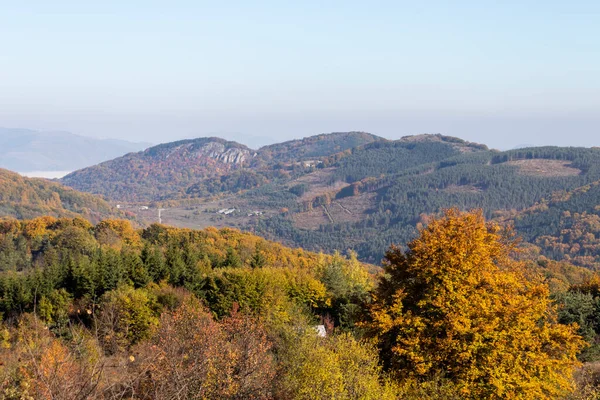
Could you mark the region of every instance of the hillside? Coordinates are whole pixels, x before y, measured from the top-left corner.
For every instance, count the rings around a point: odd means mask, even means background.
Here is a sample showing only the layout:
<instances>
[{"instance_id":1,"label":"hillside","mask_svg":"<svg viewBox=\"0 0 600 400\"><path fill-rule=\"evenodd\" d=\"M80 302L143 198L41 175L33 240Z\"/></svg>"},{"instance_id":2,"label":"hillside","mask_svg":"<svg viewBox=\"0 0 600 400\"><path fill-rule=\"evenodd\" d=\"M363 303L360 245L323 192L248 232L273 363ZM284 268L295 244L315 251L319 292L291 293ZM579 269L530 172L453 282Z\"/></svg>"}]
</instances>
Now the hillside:
<instances>
[{"instance_id":1,"label":"hillside","mask_svg":"<svg viewBox=\"0 0 600 400\"><path fill-rule=\"evenodd\" d=\"M258 150L252 150L243 145L218 138L204 138L181 141L159 145L138 153L127 154L126 156L75 172L63 178L62 182L78 190L103 195L111 199L121 201L159 201L220 195L226 192L234 193L262 185L268 182L287 180L291 175L286 171L292 162L296 165L291 176L304 173L306 166L316 164L313 158L318 159L360 145L382 139L369 134L356 132L322 135L265 147Z\"/></svg>"},{"instance_id":2,"label":"hillside","mask_svg":"<svg viewBox=\"0 0 600 400\"><path fill-rule=\"evenodd\" d=\"M216 177L238 170L253 157L254 153L244 145L217 138L202 138L191 140L184 140L155 146L138 153L131 153L119 158L77 171L64 177L61 182L78 190L103 195L109 198L121 201L150 201L184 197L189 186L204 179Z\"/></svg>"},{"instance_id":3,"label":"hillside","mask_svg":"<svg viewBox=\"0 0 600 400\"><path fill-rule=\"evenodd\" d=\"M43 179L33 178L26 178L9 170L0 169L0 215L4 217L13 217L19 219L27 219L45 215L56 217L73 217L80 216L92 221L98 221L105 218L124 215L119 213L104 200L94 195L78 192L70 188L65 187L60 184Z\"/></svg>"},{"instance_id":4,"label":"hillside","mask_svg":"<svg viewBox=\"0 0 600 400\"><path fill-rule=\"evenodd\" d=\"M552 210L536 217L535 223L528 222L533 216L521 213L564 192L569 192L600 180L600 149L537 147L500 152L479 144L441 135L416 135L392 141L361 133L323 135L266 147L255 152L241 145L216 139L200 139L163 145L74 173L63 181L80 189L131 201L156 200L156 207L163 207L162 222L184 227L228 226L250 231L286 244L316 251L355 250L362 260L377 263L391 243L405 243L416 235L418 227L443 209L454 206L465 209L483 208L486 217L517 225L517 233L540 248L541 253L560 260L569 260L588 267L597 262L598 249L580 238L574 239L554 239L576 222L557 222ZM148 223L156 222L156 212L151 210L137 215ZM573 210L581 224L582 212L576 203L565 203L562 207ZM559 243L570 240L579 247L560 250L553 240ZM584 216L588 225L596 204L590 204ZM214 143L218 143L218 151L208 152ZM541 223L548 218L549 227Z\"/></svg>"},{"instance_id":5,"label":"hillside","mask_svg":"<svg viewBox=\"0 0 600 400\"><path fill-rule=\"evenodd\" d=\"M506 219L560 192L572 190L600 179L600 151L596 149L574 148L537 148L501 152L489 150L483 146L437 136L420 136L396 141L376 142L324 158L320 167L295 178L267 184L215 202L171 208L163 213L164 222L187 227L216 226L232 226L249 230L270 238L314 250L331 252L336 249L351 249L357 251L361 259L378 263L389 244L407 242L416 234L418 226L445 208L455 206L465 209L482 208L488 218ZM519 234L536 243L535 232L528 224L518 223L517 228ZM236 209L231 215L218 214L222 209Z\"/></svg>"},{"instance_id":6,"label":"hillside","mask_svg":"<svg viewBox=\"0 0 600 400\"><path fill-rule=\"evenodd\" d=\"M474 155L488 151L485 146L439 135L421 135L406 138L396 141L380 140L320 158L309 165L304 162L279 163L273 168L238 171L219 178L218 183L224 185L231 180L237 182L239 176L253 174L262 178L261 184L238 193L224 192L224 200L188 203L179 207L176 203L162 204L169 209L164 212L164 222L187 227L232 226L251 230L295 246L299 231L309 236L324 225L331 225L330 214L339 214L335 219L341 223L358 222L368 216L375 200L375 188L367 185L379 185L379 180L391 179L401 172L422 166L426 170L432 168L433 164L464 155ZM334 251L330 242L317 238L322 247L312 247L311 243L302 243L316 250ZM366 192L351 199L336 201L364 187ZM232 208L237 211L225 216L218 211ZM339 249L354 248L341 242ZM278 176L267 178L275 168ZM292 148L298 148L298 142L292 142ZM329 206L334 198L333 208ZM207 182L202 183L206 189Z\"/></svg>"},{"instance_id":7,"label":"hillside","mask_svg":"<svg viewBox=\"0 0 600 400\"><path fill-rule=\"evenodd\" d=\"M80 136L67 132L40 132L32 130L0 128L0 167L19 172L46 171L71 171L92 165L121 156L129 152L142 150L149 145L145 143L134 143L122 140L108 139L98 139Z\"/></svg>"},{"instance_id":8,"label":"hillside","mask_svg":"<svg viewBox=\"0 0 600 400\"><path fill-rule=\"evenodd\" d=\"M568 191L561 190L554 193L534 206L511 217L516 229L523 234L525 240L538 246L542 254L552 259L565 260L575 264L591 268L597 268L600 264L600 181L595 181L590 184Z\"/></svg>"},{"instance_id":9,"label":"hillside","mask_svg":"<svg viewBox=\"0 0 600 400\"><path fill-rule=\"evenodd\" d=\"M383 251L392 243L403 243L415 236L417 227L428 220L429 215L438 213L444 208L456 206L462 209L482 208L488 217L501 216L511 210L524 210L559 191L570 190L590 183L600 178L600 151L592 149L554 148L539 148L507 152L483 151L464 153L440 161L400 164L396 170L387 165L407 158L402 147L398 150L390 144L381 149L363 149L355 153L356 160L374 160L371 164L364 162L353 162L352 158L342 159L333 165L331 174L348 185L312 198L304 198L296 208L289 202L284 205L290 212L257 221L253 228L256 232L273 237L282 237L298 245L313 249L352 248L364 259L375 262L383 256ZM518 226L517 233L528 239L531 235L530 228L523 224ZM275 189L268 197L281 198ZM421 160L427 161L424 155Z\"/></svg>"},{"instance_id":10,"label":"hillside","mask_svg":"<svg viewBox=\"0 0 600 400\"><path fill-rule=\"evenodd\" d=\"M579 333L598 351L599 329L591 318L599 312L598 298L579 304L571 300L587 287L586 271L567 265L538 265L531 273L544 272L548 282L563 288L557 294L559 306L551 299L545 285L520 273L516 262L509 257L510 243L478 213L459 213L455 210L430 223L428 230L410 245L414 252L405 256L397 249L389 253L383 274L372 275L354 256L324 255L287 247L238 230L208 228L204 230L179 229L156 224L136 231L127 220L106 220L94 225L78 219L45 217L24 221L1 221L0 226L0 389L3 398L116 400L124 398L141 399L207 398L214 399L318 399L325 398L398 400L503 398L506 388L497 396L499 377L514 389L506 398L535 398L533 390L555 390L557 378L569 382L578 359L598 361L597 352L586 351ZM470 373L448 378L404 378L404 371L418 370L420 363L392 363L397 344L401 342L431 361L435 376L451 369ZM488 373L474 383L470 377L474 366ZM409 310L409 319L398 313L398 309ZM466 387L478 392L465 398ZM586 325L567 325L577 318ZM527 358L535 358L536 364L518 361ZM501 258L506 270L495 264ZM457 364L457 346L462 357ZM527 345L513 346L515 340Z\"/></svg>"}]
</instances>

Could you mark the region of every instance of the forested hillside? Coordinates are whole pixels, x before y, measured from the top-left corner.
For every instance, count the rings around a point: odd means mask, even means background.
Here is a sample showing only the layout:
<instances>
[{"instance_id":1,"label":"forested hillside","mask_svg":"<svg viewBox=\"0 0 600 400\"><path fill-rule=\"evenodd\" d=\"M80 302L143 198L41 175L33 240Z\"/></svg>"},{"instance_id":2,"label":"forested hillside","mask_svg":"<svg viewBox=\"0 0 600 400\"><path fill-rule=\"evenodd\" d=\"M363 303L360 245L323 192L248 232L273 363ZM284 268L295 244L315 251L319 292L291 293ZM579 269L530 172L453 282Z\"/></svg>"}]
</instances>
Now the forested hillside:
<instances>
[{"instance_id":1,"label":"forested hillside","mask_svg":"<svg viewBox=\"0 0 600 400\"><path fill-rule=\"evenodd\" d=\"M292 168L294 176L305 172L306 166L302 161L313 159L311 165L316 165L318 159L350 148L382 139L369 134L358 132L351 132L316 136L300 140L264 147L259 150L252 150L241 144L217 138L204 138L174 142L153 147L142 152L129 154L123 157L75 172L63 178L63 183L76 189L105 196L111 199L121 201L153 201L181 199L232 193L260 186L265 183L290 179L290 173L286 171Z\"/></svg>"},{"instance_id":2,"label":"forested hillside","mask_svg":"<svg viewBox=\"0 0 600 400\"><path fill-rule=\"evenodd\" d=\"M220 176L228 172L240 169L242 164L253 156L251 151L243 145L216 138L203 138L194 140L186 140L155 146L138 153L131 153L111 161L77 171L62 178L63 183L78 190L102 195L120 201L146 201L185 197L186 189L194 183L206 179Z\"/></svg>"},{"instance_id":3,"label":"forested hillside","mask_svg":"<svg viewBox=\"0 0 600 400\"><path fill-rule=\"evenodd\" d=\"M353 385L344 390L368 391L370 397L395 398L390 385L379 381L380 368L373 348L342 332L352 330L376 278L353 257L319 255L299 249L291 249L232 229L195 231L153 225L143 230L134 230L128 221L106 220L94 226L81 219L59 219L43 217L27 221L5 219L0 224L0 315L7 323L0 328L0 399L18 397L79 399L119 397L169 399L179 390L185 390L185 398L193 398L198 392L209 398L274 398L274 378L278 376L277 391L283 393L309 389L312 361L294 359L286 342L294 340L295 353L301 347L308 358L329 354L333 357L317 374L330 374L335 367L341 373L336 384ZM323 321L331 332L335 324L343 335L320 343L312 326ZM280 378L284 363L288 363L286 377ZM361 365L349 365L345 360L355 360ZM318 378L327 386L329 377ZM342 390L338 385L326 390ZM173 382L174 372L180 377Z\"/></svg>"},{"instance_id":4,"label":"forested hillside","mask_svg":"<svg viewBox=\"0 0 600 400\"><path fill-rule=\"evenodd\" d=\"M378 263L391 243L406 242L415 236L417 227L446 208L483 209L486 217L517 225L517 233L538 247L544 255L561 260L570 260L580 265L595 267L599 256L594 237L582 234L581 224L590 225L597 216L594 185L586 196L576 195L571 200L554 205L562 195L600 180L600 149L544 147L498 152L483 145L441 135L417 135L391 141L361 132L322 135L265 147L255 152L240 145L216 139L201 139L158 146L146 151L74 173L63 180L69 185L94 193L102 193L119 200L153 200L155 207L164 208L163 221L169 224L188 227L229 226L251 231L274 240L316 251L355 250L361 260ZM553 205L549 211L532 215L528 210L540 204ZM558 222L558 209L572 212L561 217ZM146 222L154 222L154 212Z\"/></svg>"},{"instance_id":5,"label":"forested hillside","mask_svg":"<svg viewBox=\"0 0 600 400\"><path fill-rule=\"evenodd\" d=\"M20 219L26 219L46 215L56 217L72 217L79 216L97 222L103 219L116 216L125 216L99 197L73 190L60 184L43 179L26 178L7 170L0 169L0 215L4 217L9 216Z\"/></svg>"},{"instance_id":6,"label":"forested hillside","mask_svg":"<svg viewBox=\"0 0 600 400\"><path fill-rule=\"evenodd\" d=\"M558 193L589 184L600 178L600 151L596 149L558 148L539 148L508 152L478 151L449 156L440 161L430 161L429 154L439 154L446 150L438 148L430 153L413 148L408 151L392 142L368 146L336 161L332 159L329 179L343 182L348 185L310 198L305 197L295 204L292 197L283 198L281 190L274 186L269 194L263 187L261 196L254 196L252 190L246 195L251 201L265 197L291 211L257 221L253 227L257 232L272 237L285 238L290 242L314 250L349 248L357 251L361 258L375 262L381 258L385 249L395 241L408 242L416 233L416 227L427 221L429 215L439 213L442 209L455 206L465 210L482 208L488 217L502 217L507 223L511 220L506 218L539 202L556 197ZM536 230L545 225L539 218L536 224L517 223L517 232L529 240L534 238ZM587 196L588 206L593 210L598 204L592 204L597 198L591 193ZM436 142L422 145L429 151ZM306 184L303 192L310 192L310 184Z\"/></svg>"},{"instance_id":7,"label":"forested hillside","mask_svg":"<svg viewBox=\"0 0 600 400\"><path fill-rule=\"evenodd\" d=\"M528 267L510 257L515 245L498 225L485 223L481 214L450 210L441 218L431 221L405 253L397 247L387 252L384 276L350 256L316 254L291 248L231 229L188 230L155 225L136 231L127 220L105 220L94 226L82 219L44 217L26 221L0 220L0 318L0 398L73 399L165 399L178 398L267 399L284 398L295 399L338 398L349 399L452 399L511 398L521 392L528 398L568 398L574 389L579 397L596 391L585 379L571 380L579 358L596 360L596 352L584 350L582 337L594 344L598 337L598 327L587 323L595 308L579 298L597 302L597 277L575 267L541 261ZM558 312L549 300L548 282L559 302L567 307ZM430 334L433 328L453 335ZM580 315L583 326L570 325Z\"/></svg>"},{"instance_id":8,"label":"forested hillside","mask_svg":"<svg viewBox=\"0 0 600 400\"><path fill-rule=\"evenodd\" d=\"M597 268L600 264L600 180L569 191L557 191L550 197L513 217L515 227L518 231L523 233L524 239L540 247L542 254L553 259L563 259L573 263L591 268Z\"/></svg>"}]
</instances>

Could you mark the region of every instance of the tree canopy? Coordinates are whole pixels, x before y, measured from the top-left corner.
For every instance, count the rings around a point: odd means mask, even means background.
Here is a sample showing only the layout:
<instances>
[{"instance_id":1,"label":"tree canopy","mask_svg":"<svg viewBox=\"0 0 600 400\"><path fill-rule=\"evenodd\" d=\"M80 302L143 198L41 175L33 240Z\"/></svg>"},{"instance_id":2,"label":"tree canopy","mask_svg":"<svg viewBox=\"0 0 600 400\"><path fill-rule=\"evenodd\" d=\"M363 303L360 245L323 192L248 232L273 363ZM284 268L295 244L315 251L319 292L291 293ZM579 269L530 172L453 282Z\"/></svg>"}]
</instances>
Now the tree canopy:
<instances>
[{"instance_id":1,"label":"tree canopy","mask_svg":"<svg viewBox=\"0 0 600 400\"><path fill-rule=\"evenodd\" d=\"M577 325L559 325L547 286L524 278L520 264L509 257L515 248L515 242L507 232L495 224L485 222L482 212L463 213L453 209L445 212L443 217L433 220L408 247L406 252L394 247L386 254L385 271L375 295L375 301L370 310L370 321L364 324L378 340L385 365L401 379L429 380L441 376L458 385L465 398L555 398L570 390L572 367L577 364L576 357L584 342L576 333Z\"/></svg>"}]
</instances>

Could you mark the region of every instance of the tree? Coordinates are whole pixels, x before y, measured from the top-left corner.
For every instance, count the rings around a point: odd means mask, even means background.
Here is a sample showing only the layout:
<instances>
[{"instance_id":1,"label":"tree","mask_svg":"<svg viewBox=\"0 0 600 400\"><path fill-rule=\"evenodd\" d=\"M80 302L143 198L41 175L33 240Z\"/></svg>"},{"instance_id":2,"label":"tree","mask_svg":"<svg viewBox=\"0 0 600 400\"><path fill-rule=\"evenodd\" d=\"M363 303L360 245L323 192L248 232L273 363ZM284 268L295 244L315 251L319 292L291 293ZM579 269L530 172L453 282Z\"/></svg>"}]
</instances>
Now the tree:
<instances>
[{"instance_id":1,"label":"tree","mask_svg":"<svg viewBox=\"0 0 600 400\"><path fill-rule=\"evenodd\" d=\"M98 223L94 229L95 236L99 244L111 246L120 249L123 244L136 248L140 248L142 245L141 239L139 235L133 228L130 222L126 220L107 219Z\"/></svg>"},{"instance_id":2,"label":"tree","mask_svg":"<svg viewBox=\"0 0 600 400\"><path fill-rule=\"evenodd\" d=\"M224 264L224 266L228 267L237 268L241 267L243 265L238 253L237 252L233 247L228 247L227 249L227 253L226 258Z\"/></svg>"},{"instance_id":3,"label":"tree","mask_svg":"<svg viewBox=\"0 0 600 400\"><path fill-rule=\"evenodd\" d=\"M129 270L128 272L129 278L133 284L135 288L144 287L150 282L151 282L152 278L149 273L146 265L142 261L139 255L131 248L127 247L123 247L121 251L121 257L123 261L123 265Z\"/></svg>"},{"instance_id":4,"label":"tree","mask_svg":"<svg viewBox=\"0 0 600 400\"><path fill-rule=\"evenodd\" d=\"M100 338L105 349L110 354L125 349L150 337L158 324L158 319L156 315L156 299L146 290L124 286L113 291L105 293L100 304L100 313L97 322Z\"/></svg>"},{"instance_id":5,"label":"tree","mask_svg":"<svg viewBox=\"0 0 600 400\"><path fill-rule=\"evenodd\" d=\"M255 250L255 251L250 261L250 266L253 268L262 268L267 263L266 258L257 243Z\"/></svg>"},{"instance_id":6,"label":"tree","mask_svg":"<svg viewBox=\"0 0 600 400\"><path fill-rule=\"evenodd\" d=\"M297 335L287 344L282 359L282 376L279 383L279 394L277 398L304 399L358 399L373 400L396 399L396 389L384 376L379 365L376 349L369 344L356 341L351 335L347 334L325 338L319 338L312 332L308 334Z\"/></svg>"},{"instance_id":7,"label":"tree","mask_svg":"<svg viewBox=\"0 0 600 400\"><path fill-rule=\"evenodd\" d=\"M381 279L370 313L370 321L364 324L378 340L385 365L401 379L427 380L442 376L458 386L465 398L555 398L571 390L572 368L577 364L576 355L583 345L582 339L576 333L577 325L559 325L546 285L524 279L519 265L509 257L517 242L495 224L486 223L481 212L463 213L455 209L446 211L443 217L433 220L408 247L407 253L393 246L386 255L385 274Z\"/></svg>"},{"instance_id":8,"label":"tree","mask_svg":"<svg viewBox=\"0 0 600 400\"><path fill-rule=\"evenodd\" d=\"M1 399L56 399L73 400L96 399L97 390L103 375L103 365L98 356L100 350L94 340L88 335L82 335L78 329L71 331L72 336L77 338L68 346L56 337L33 314L25 314L20 318L17 326L9 331L5 329L0 331L0 395Z\"/></svg>"},{"instance_id":9,"label":"tree","mask_svg":"<svg viewBox=\"0 0 600 400\"><path fill-rule=\"evenodd\" d=\"M69 308L72 303L72 296L64 289L53 290L48 297L42 297L38 305L38 314L42 320L47 324L58 329L66 327L69 321Z\"/></svg>"},{"instance_id":10,"label":"tree","mask_svg":"<svg viewBox=\"0 0 600 400\"><path fill-rule=\"evenodd\" d=\"M161 250L157 245L150 246L147 242L141 253L141 258L147 269L149 274L153 281L158 282L168 277L169 272L165 264L165 259L163 254Z\"/></svg>"},{"instance_id":11,"label":"tree","mask_svg":"<svg viewBox=\"0 0 600 400\"><path fill-rule=\"evenodd\" d=\"M150 378L146 382L143 377L138 391L144 398L173 399L177 398L194 399L270 399L276 371L274 359L266 331L256 320L235 312L220 323L215 321L207 310L194 298L188 298L177 309L163 314L160 323L153 346L144 346L139 350L145 354L145 361L141 363L142 369L148 372L139 376Z\"/></svg>"},{"instance_id":12,"label":"tree","mask_svg":"<svg viewBox=\"0 0 600 400\"><path fill-rule=\"evenodd\" d=\"M183 285L184 281L184 275L186 267L183 257L182 251L175 242L170 242L166 254L166 263L167 269L169 273L169 283L174 285L179 286Z\"/></svg>"},{"instance_id":13,"label":"tree","mask_svg":"<svg viewBox=\"0 0 600 400\"><path fill-rule=\"evenodd\" d=\"M556 301L559 306L558 314L559 322L566 324L576 323L579 327L578 333L589 343L589 347L585 348L583 352L579 355L579 359L583 361L597 361L600 357L600 346L598 334L600 331L600 297L595 297L590 293L585 293L578 291L567 291L556 295Z\"/></svg>"},{"instance_id":14,"label":"tree","mask_svg":"<svg viewBox=\"0 0 600 400\"><path fill-rule=\"evenodd\" d=\"M337 253L323 267L321 274L321 279L332 298L331 312L337 325L345 329L353 329L355 325L360 319L361 304L364 304L369 297L373 282L367 270L356 258L356 253L350 252L350 259L345 259Z\"/></svg>"}]
</instances>

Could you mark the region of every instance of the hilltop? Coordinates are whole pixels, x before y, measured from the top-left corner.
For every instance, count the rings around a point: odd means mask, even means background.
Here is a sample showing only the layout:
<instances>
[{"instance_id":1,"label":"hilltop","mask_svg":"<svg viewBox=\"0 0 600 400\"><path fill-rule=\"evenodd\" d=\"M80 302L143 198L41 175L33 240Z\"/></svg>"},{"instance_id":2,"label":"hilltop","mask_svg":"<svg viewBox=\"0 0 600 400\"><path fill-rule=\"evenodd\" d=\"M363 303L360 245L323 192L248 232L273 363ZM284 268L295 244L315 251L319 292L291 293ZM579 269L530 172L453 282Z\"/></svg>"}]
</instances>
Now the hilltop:
<instances>
[{"instance_id":1,"label":"hilltop","mask_svg":"<svg viewBox=\"0 0 600 400\"><path fill-rule=\"evenodd\" d=\"M333 132L335 133L317 135L297 140L293 140L266 146L260 148L259 154L261 159L277 162L283 162L302 161L312 159L316 159L344 151L353 148L362 146L373 142L386 140L378 136L364 132Z\"/></svg>"},{"instance_id":2,"label":"hilltop","mask_svg":"<svg viewBox=\"0 0 600 400\"><path fill-rule=\"evenodd\" d=\"M0 168L0 214L4 217L13 217L19 219L27 219L42 216L65 217L82 217L95 222L106 218L118 216L123 217L124 215L119 213L104 200L94 195L79 192L58 183L38 178L26 178L16 173Z\"/></svg>"},{"instance_id":3,"label":"hilltop","mask_svg":"<svg viewBox=\"0 0 600 400\"><path fill-rule=\"evenodd\" d=\"M169 143L151 147L141 152L131 153L119 158L77 171L62 178L63 183L78 190L103 195L111 199L122 201L151 201L184 197L189 186L204 179L216 177L238 170L254 156L254 152L243 145L218 138L200 138Z\"/></svg>"}]
</instances>

